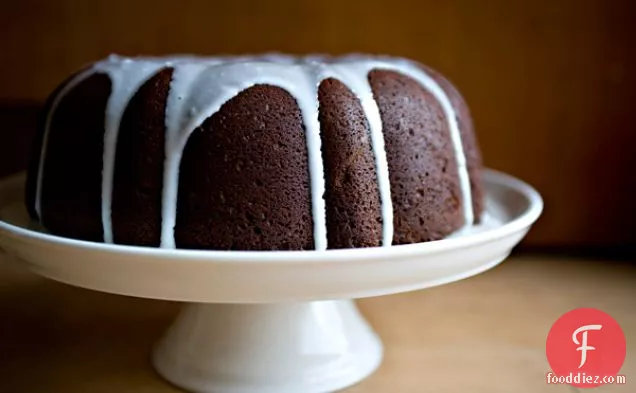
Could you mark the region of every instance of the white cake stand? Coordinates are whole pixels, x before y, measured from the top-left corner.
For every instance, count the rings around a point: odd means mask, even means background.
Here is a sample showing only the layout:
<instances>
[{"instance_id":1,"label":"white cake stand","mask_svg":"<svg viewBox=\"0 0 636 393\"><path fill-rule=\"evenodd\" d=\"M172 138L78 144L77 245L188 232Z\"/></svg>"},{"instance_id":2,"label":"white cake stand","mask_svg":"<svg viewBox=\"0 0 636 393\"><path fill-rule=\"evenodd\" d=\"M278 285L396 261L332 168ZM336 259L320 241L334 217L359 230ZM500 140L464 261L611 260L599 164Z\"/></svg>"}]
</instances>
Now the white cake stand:
<instances>
[{"instance_id":1,"label":"white cake stand","mask_svg":"<svg viewBox=\"0 0 636 393\"><path fill-rule=\"evenodd\" d=\"M159 373L169 381L189 391L204 393L315 393L339 390L362 380L379 366L383 351L381 341L358 311L352 299L390 294L441 285L469 277L489 269L504 260L542 212L541 196L525 183L498 172L486 171L487 211L484 224L442 241L396 247L318 252L233 252L170 250L110 245L72 240L49 235L37 229L29 219L22 202L23 175L0 182L0 245L40 275L76 286L123 295L187 302L181 314L154 351L153 362Z\"/></svg>"}]
</instances>

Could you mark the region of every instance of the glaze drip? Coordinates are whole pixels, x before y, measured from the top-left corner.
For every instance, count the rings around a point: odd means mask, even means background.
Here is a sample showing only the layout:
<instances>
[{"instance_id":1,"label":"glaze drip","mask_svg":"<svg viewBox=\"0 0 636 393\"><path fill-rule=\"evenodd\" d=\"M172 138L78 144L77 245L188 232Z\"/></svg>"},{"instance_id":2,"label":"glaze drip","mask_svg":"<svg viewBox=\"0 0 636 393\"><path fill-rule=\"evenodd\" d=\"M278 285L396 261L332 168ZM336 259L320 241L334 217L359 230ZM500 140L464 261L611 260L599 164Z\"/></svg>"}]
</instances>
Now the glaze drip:
<instances>
[{"instance_id":1,"label":"glaze drip","mask_svg":"<svg viewBox=\"0 0 636 393\"><path fill-rule=\"evenodd\" d=\"M271 54L261 56L202 58L190 56L182 56L167 58L124 58L113 56L98 63L69 82L55 98L46 120L36 188L35 210L41 218L42 181L49 129L53 114L63 97L74 87L95 73L106 73L111 80L112 88L106 109L102 177L102 217L104 242L113 243L111 215L114 167L119 126L125 110L133 96L143 84L163 68L172 67L173 73L165 113L166 133L162 204L161 248L175 248L174 232L176 217L180 165L183 151L192 132L230 100L244 90L258 84L267 84L283 88L296 99L301 112L306 134L311 194L314 246L316 250L327 250L327 241L324 168L321 153L318 92L319 85L324 79L333 78L343 83L358 97L369 125L371 145L375 161L381 208L382 228L382 246L390 246L393 238L393 210L388 168L381 117L368 78L371 70L386 70L398 72L412 78L437 99L446 117L457 163L465 225L472 225L474 217L470 184L466 161L455 111L447 95L435 80L414 63L402 59L353 56L334 58L315 56L300 58Z\"/></svg>"}]
</instances>

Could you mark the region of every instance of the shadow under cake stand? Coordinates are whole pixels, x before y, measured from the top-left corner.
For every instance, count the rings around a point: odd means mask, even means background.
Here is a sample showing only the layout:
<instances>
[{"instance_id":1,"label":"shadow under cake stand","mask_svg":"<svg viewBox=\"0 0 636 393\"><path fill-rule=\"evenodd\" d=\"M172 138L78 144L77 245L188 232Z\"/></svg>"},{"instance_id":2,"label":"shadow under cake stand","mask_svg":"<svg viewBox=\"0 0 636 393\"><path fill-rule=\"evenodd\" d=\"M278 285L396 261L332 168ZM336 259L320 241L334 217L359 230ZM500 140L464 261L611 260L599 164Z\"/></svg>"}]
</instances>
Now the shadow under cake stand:
<instances>
[{"instance_id":1,"label":"shadow under cake stand","mask_svg":"<svg viewBox=\"0 0 636 393\"><path fill-rule=\"evenodd\" d=\"M16 176L0 182L0 246L38 274L68 284L109 293L185 302L180 315L156 346L152 357L155 368L165 379L189 391L203 393L316 393L335 391L357 383L372 373L381 363L383 352L382 342L357 309L352 299L411 291L454 282L488 270L503 261L525 235L542 211L542 198L532 187L505 174L489 170L484 173L486 209L482 223L442 241L393 247L346 250L283 252L192 251L122 246L79 241L50 235L38 230L30 220L23 206L24 175Z\"/></svg>"}]
</instances>

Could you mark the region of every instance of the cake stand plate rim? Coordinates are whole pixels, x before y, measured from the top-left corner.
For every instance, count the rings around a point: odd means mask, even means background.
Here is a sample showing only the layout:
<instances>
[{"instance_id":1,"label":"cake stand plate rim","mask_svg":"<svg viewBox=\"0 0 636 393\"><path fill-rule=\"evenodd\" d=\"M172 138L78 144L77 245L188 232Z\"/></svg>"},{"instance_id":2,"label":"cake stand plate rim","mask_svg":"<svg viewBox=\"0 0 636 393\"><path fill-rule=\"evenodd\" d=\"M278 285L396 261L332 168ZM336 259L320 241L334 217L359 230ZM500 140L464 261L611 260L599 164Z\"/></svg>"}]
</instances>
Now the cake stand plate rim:
<instances>
[{"instance_id":1,"label":"cake stand plate rim","mask_svg":"<svg viewBox=\"0 0 636 393\"><path fill-rule=\"evenodd\" d=\"M267 303L368 297L415 290L444 284L470 277L492 268L505 259L512 249L523 237L542 212L543 202L539 194L529 185L511 176L492 170L485 170L483 177L490 203L487 209L502 208L512 215L502 224L478 233L429 243L368 249L323 251L254 252L170 250L102 244L67 239L16 226L1 220L3 208L2 193L14 193L12 201L16 203L19 199L17 188L23 186L23 177L16 177L0 182L0 245L40 275L72 285L100 291L139 297L194 302L239 303Z\"/></svg>"}]
</instances>

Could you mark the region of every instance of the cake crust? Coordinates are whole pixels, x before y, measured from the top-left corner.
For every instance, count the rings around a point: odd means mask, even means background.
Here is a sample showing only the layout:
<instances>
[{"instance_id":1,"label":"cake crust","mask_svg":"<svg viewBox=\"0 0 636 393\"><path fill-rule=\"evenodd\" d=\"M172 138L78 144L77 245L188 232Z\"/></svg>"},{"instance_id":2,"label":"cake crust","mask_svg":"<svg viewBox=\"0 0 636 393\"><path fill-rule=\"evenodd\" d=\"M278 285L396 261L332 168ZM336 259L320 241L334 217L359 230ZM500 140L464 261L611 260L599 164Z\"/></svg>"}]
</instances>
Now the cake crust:
<instances>
[{"instance_id":1,"label":"cake crust","mask_svg":"<svg viewBox=\"0 0 636 393\"><path fill-rule=\"evenodd\" d=\"M104 119L108 97L111 91L111 82L106 74L93 74L81 82L61 99L55 112L47 114L50 118L49 132L43 166L46 170L42 177L41 211L40 218L41 222L50 232L63 236L93 241L103 241L103 231L101 219L101 174L103 163L102 158L104 130Z\"/></svg>"},{"instance_id":2,"label":"cake crust","mask_svg":"<svg viewBox=\"0 0 636 393\"><path fill-rule=\"evenodd\" d=\"M307 152L301 114L294 98L280 87L258 85L247 89L230 100L217 112L192 133L184 150L181 166L175 235L177 247L232 250L312 250L313 244Z\"/></svg>"},{"instance_id":3,"label":"cake crust","mask_svg":"<svg viewBox=\"0 0 636 393\"><path fill-rule=\"evenodd\" d=\"M373 247L381 245L382 233L382 220L380 212L380 198L377 185L377 176L369 133L369 126L357 97L343 83L331 78L322 82L318 91L320 105L319 112L319 120L321 125L322 153L325 169L326 191L325 196L326 206L328 243L331 248Z\"/></svg>"},{"instance_id":4,"label":"cake crust","mask_svg":"<svg viewBox=\"0 0 636 393\"><path fill-rule=\"evenodd\" d=\"M112 221L114 242L118 244L153 246L157 248L160 244L162 215L162 196L165 153L165 136L166 130L164 117L173 70L167 68L160 71L143 84L131 100L123 115L118 135L115 165L113 194L112 199Z\"/></svg>"},{"instance_id":5,"label":"cake crust","mask_svg":"<svg viewBox=\"0 0 636 393\"><path fill-rule=\"evenodd\" d=\"M449 136L448 122L437 100L419 84L408 77L392 71L373 71L368 75L381 113L388 161L394 210L394 233L393 244L405 244L443 239L463 224L460 184L457 177L447 175L458 170Z\"/></svg>"}]
</instances>

